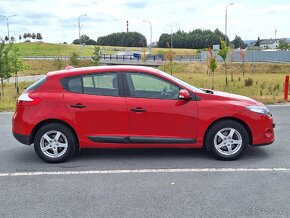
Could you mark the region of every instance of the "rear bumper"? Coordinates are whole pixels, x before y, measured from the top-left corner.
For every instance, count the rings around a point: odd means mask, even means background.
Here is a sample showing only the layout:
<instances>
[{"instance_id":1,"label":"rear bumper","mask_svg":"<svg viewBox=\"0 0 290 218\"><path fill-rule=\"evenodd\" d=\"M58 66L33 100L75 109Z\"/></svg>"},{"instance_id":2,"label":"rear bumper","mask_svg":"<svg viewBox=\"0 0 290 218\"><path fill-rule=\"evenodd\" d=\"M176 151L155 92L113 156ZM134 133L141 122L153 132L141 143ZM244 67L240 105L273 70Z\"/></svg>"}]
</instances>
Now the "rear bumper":
<instances>
[{"instance_id":1,"label":"rear bumper","mask_svg":"<svg viewBox=\"0 0 290 218\"><path fill-rule=\"evenodd\" d=\"M30 135L24 135L18 134L14 132L13 131L13 136L14 136L16 140L23 144L29 145L33 143L30 142Z\"/></svg>"}]
</instances>

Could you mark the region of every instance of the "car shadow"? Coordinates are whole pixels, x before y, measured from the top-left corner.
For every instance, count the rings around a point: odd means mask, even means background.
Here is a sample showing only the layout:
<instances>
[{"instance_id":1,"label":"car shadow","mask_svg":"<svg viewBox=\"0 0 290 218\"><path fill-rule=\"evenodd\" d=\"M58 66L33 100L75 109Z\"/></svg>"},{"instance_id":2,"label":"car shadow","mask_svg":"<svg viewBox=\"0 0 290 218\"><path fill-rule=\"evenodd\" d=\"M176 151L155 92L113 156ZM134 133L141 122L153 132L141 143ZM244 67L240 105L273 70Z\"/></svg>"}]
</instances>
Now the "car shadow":
<instances>
[{"instance_id":1,"label":"car shadow","mask_svg":"<svg viewBox=\"0 0 290 218\"><path fill-rule=\"evenodd\" d=\"M138 149L83 149L75 154L73 158L74 160L89 159L109 159L107 158L116 159L168 159L175 158L173 159L180 158L184 159L187 158L196 158L201 159L208 158L208 154L205 149L190 149L158 148L142 148Z\"/></svg>"},{"instance_id":2,"label":"car shadow","mask_svg":"<svg viewBox=\"0 0 290 218\"><path fill-rule=\"evenodd\" d=\"M71 159L63 163L50 165L53 168L65 168L69 169L78 168L82 169L89 167L112 168L149 167L170 167L175 168L198 167L230 167L251 166L254 164L267 162L275 156L267 149L263 149L263 147L249 147L240 159L233 161L221 161L216 159L209 155L206 149L193 149L167 148L125 149L83 149L75 154ZM22 169L32 165L37 165L36 169L39 168L46 167L47 163L43 162L36 154L33 149L21 148L10 154L7 160Z\"/></svg>"}]
</instances>

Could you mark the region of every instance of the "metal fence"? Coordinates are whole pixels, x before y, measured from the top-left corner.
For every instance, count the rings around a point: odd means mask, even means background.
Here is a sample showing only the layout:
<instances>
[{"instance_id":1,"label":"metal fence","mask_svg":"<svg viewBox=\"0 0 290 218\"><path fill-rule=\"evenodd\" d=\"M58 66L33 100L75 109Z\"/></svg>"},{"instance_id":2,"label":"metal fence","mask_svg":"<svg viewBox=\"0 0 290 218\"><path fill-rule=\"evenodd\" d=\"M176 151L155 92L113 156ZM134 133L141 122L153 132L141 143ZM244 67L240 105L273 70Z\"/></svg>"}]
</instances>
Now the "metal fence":
<instances>
[{"instance_id":1,"label":"metal fence","mask_svg":"<svg viewBox=\"0 0 290 218\"><path fill-rule=\"evenodd\" d=\"M245 53L245 61L248 62L273 62L290 63L290 51L262 51L246 50ZM232 58L229 51L227 58L227 61L231 61L231 58L233 62L241 62L243 61L241 57L240 56L240 51L234 51L234 56L233 54ZM206 61L208 57L208 52L204 51L202 51L200 57L201 61ZM217 61L222 61L221 57L217 55L218 51L214 51L214 53L217 57Z\"/></svg>"}]
</instances>

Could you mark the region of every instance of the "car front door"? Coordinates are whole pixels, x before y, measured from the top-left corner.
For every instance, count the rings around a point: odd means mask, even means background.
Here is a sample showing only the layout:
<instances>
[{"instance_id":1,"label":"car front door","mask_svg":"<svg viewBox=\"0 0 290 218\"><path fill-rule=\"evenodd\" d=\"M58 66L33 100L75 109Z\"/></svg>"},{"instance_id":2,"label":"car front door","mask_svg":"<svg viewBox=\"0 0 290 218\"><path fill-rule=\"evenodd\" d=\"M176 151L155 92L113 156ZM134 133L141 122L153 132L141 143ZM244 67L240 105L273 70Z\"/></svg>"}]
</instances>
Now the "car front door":
<instances>
[{"instance_id":1,"label":"car front door","mask_svg":"<svg viewBox=\"0 0 290 218\"><path fill-rule=\"evenodd\" d=\"M128 109L130 132L130 140L134 143L139 143L160 144L165 144L166 148L170 144L190 144L195 143L197 136L197 105L195 100L184 100L178 99L179 90L179 86L160 77L146 73L129 72L122 75L125 82L126 101Z\"/></svg>"}]
</instances>

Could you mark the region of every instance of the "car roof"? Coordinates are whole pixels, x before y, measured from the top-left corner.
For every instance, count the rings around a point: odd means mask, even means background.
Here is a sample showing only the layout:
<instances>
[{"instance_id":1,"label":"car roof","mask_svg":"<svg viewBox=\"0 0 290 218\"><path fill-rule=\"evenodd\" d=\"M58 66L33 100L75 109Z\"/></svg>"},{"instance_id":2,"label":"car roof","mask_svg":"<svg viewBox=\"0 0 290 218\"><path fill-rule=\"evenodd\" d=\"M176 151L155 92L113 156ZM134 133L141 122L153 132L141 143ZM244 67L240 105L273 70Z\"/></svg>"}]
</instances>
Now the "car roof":
<instances>
[{"instance_id":1,"label":"car roof","mask_svg":"<svg viewBox=\"0 0 290 218\"><path fill-rule=\"evenodd\" d=\"M139 66L118 65L117 65L113 66L96 66L88 67L74 68L56 71L54 71L47 73L47 76L50 77L61 77L78 75L90 73L107 72L113 72L111 71L118 72L125 72L123 71L129 72L127 71L134 72L151 72L153 73L158 71L157 69L149 67Z\"/></svg>"}]
</instances>

